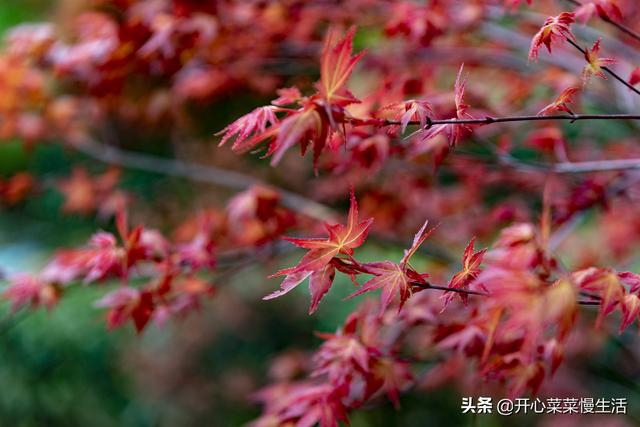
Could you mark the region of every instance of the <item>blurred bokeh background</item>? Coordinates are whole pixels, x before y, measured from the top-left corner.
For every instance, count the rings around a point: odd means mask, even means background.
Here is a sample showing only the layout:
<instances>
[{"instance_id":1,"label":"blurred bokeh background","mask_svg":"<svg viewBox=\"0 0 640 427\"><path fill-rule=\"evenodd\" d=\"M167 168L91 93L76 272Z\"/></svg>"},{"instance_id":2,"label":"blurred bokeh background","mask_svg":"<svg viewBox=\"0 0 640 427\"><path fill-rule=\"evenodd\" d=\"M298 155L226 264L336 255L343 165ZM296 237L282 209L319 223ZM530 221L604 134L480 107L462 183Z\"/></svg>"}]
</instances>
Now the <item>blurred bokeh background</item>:
<instances>
[{"instance_id":1,"label":"blurred bokeh background","mask_svg":"<svg viewBox=\"0 0 640 427\"><path fill-rule=\"evenodd\" d=\"M170 426L235 426L247 423L259 414L259 408L252 400L252 394L272 379L296 370L321 341L313 331L334 331L358 301L342 301L350 292L348 286L335 286L315 316L308 316L305 289L299 289L293 297L266 304L260 298L278 283L264 278L281 265L292 265L297 256L280 258L276 264L265 262L246 266L223 279L216 297L198 312L181 322L171 322L161 328L153 325L140 336L130 327L106 333L102 312L92 305L106 291L100 287L75 287L53 311L19 312L12 316L8 303L0 305L0 426L26 427L47 426L135 427ZM97 228L114 229L109 219L63 213L64 196L56 189L44 186L22 203L0 210L0 270L2 274L38 270L55 248L81 245ZM351 415L352 426L513 426L540 425L540 419L523 417L463 417L460 413L460 394L455 389L446 387L435 390L417 391L401 398L402 411L396 411L388 401ZM193 209L230 196L184 180L129 169L123 170L118 186L137 198L135 217L144 217L159 228ZM17 171L27 171L42 182L56 182L71 175L78 164L97 174L109 170L102 164L53 142L26 148L21 141L10 141L0 143L0 176L10 176ZM612 361L620 361L622 349L632 341L623 336L580 365L591 375L582 377L596 396L624 396L629 398L631 415L638 421L640 385L611 367ZM0 35L16 24L54 18L60 12L58 3L41 0L0 0ZM201 127L204 135L221 128L233 118L270 99L255 95L237 94L195 113L208 116ZM396 259L403 249L371 244L361 251L361 259ZM149 150L161 154L170 149L170 142L159 140ZM574 425L550 421L548 425Z\"/></svg>"}]
</instances>

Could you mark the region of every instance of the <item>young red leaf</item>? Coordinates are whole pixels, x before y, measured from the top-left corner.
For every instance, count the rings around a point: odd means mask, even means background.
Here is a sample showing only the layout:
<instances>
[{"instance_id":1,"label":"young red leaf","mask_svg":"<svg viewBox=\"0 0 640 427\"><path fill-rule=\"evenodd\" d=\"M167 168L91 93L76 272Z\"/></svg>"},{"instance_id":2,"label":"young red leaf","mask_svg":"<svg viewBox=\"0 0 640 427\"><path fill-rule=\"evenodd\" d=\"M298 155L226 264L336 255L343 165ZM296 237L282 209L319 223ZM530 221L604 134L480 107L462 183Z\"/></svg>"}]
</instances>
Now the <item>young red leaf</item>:
<instances>
[{"instance_id":1,"label":"young red leaf","mask_svg":"<svg viewBox=\"0 0 640 427\"><path fill-rule=\"evenodd\" d=\"M334 104L343 106L353 102L354 98L349 94L341 93L344 86L356 64L366 52L364 51L352 56L353 40L356 30L353 26L342 39L336 41L338 31L333 28L329 30L324 46L321 59L321 79L319 84L320 96L329 104Z\"/></svg>"},{"instance_id":2,"label":"young red leaf","mask_svg":"<svg viewBox=\"0 0 640 427\"><path fill-rule=\"evenodd\" d=\"M411 289L408 277L401 266L390 261L377 262L366 264L367 271L376 276L362 285L362 287L350 295L349 299L367 292L382 288L380 299L380 311L381 315L391 303L395 296L399 294L400 300L399 310L411 295Z\"/></svg>"},{"instance_id":3,"label":"young red leaf","mask_svg":"<svg viewBox=\"0 0 640 427\"><path fill-rule=\"evenodd\" d=\"M333 265L329 264L320 270L316 270L311 274L309 282L309 288L311 296L311 302L309 310L309 314L315 312L320 301L329 290L333 282L335 275L335 269Z\"/></svg>"},{"instance_id":4,"label":"young red leaf","mask_svg":"<svg viewBox=\"0 0 640 427\"><path fill-rule=\"evenodd\" d=\"M462 270L454 275L449 282L448 287L455 289L467 289L470 283L476 279L481 271L480 266L484 255L487 249L483 249L474 253L475 236L471 240L465 249L462 259ZM457 294L460 298L466 306L468 299L468 294L460 293L445 292L444 296L445 300L445 308Z\"/></svg>"},{"instance_id":5,"label":"young red leaf","mask_svg":"<svg viewBox=\"0 0 640 427\"><path fill-rule=\"evenodd\" d=\"M35 308L43 304L47 309L51 309L57 303L59 295L58 289L53 285L33 276L25 274L20 274L12 278L8 287L3 290L2 297L7 300L11 301L11 305L14 312L23 307L28 306Z\"/></svg>"},{"instance_id":6,"label":"young red leaf","mask_svg":"<svg viewBox=\"0 0 640 427\"><path fill-rule=\"evenodd\" d=\"M543 116L551 114L557 111L563 111L573 115L573 113L567 105L568 104L572 103L574 97L581 88L575 87L570 87L563 90L557 98L550 104L546 106L536 114L539 116Z\"/></svg>"},{"instance_id":7,"label":"young red leaf","mask_svg":"<svg viewBox=\"0 0 640 427\"><path fill-rule=\"evenodd\" d=\"M300 101L302 97L302 95L299 89L295 87L291 87L287 88L281 88L276 91L279 97L271 102L274 105L278 106L282 106L294 104Z\"/></svg>"},{"instance_id":8,"label":"young red leaf","mask_svg":"<svg viewBox=\"0 0 640 427\"><path fill-rule=\"evenodd\" d=\"M433 232L436 228L435 227L427 231L428 221L427 219L423 224L419 231L415 235L410 249L404 251L404 255L401 261L400 265L403 269L409 263L410 259L416 252L422 244Z\"/></svg>"},{"instance_id":9,"label":"young red leaf","mask_svg":"<svg viewBox=\"0 0 640 427\"><path fill-rule=\"evenodd\" d=\"M593 267L573 273L574 280L580 289L589 292L595 292L600 298L600 309L596 323L596 329L600 326L604 317L613 311L623 300L625 296L625 290L618 277L614 272L604 269Z\"/></svg>"},{"instance_id":10,"label":"young red leaf","mask_svg":"<svg viewBox=\"0 0 640 427\"><path fill-rule=\"evenodd\" d=\"M410 121L418 121L420 128L424 128L426 126L428 118L432 115L433 111L430 104L426 101L418 100L409 100L391 104L386 106L381 110L388 110L392 112L394 120L400 120L400 130L403 135Z\"/></svg>"},{"instance_id":11,"label":"young red leaf","mask_svg":"<svg viewBox=\"0 0 640 427\"><path fill-rule=\"evenodd\" d=\"M271 165L275 166L281 159L287 150L292 147L295 143L300 142L303 148L303 155L307 144L311 140L314 150L314 167L316 164L320 153L327 141L329 133L329 124L315 106L311 105L289 116L281 122L276 139L272 142L266 155L273 155Z\"/></svg>"},{"instance_id":12,"label":"young red leaf","mask_svg":"<svg viewBox=\"0 0 640 427\"><path fill-rule=\"evenodd\" d=\"M584 67L582 75L583 84L587 84L593 75L600 77L606 80L607 78L602 68L606 66L618 62L612 58L599 58L601 38L599 38L594 44L591 49L586 49L584 56L588 64Z\"/></svg>"},{"instance_id":13,"label":"young red leaf","mask_svg":"<svg viewBox=\"0 0 640 427\"><path fill-rule=\"evenodd\" d=\"M635 294L629 294L624 296L623 300L621 302L621 309L623 314L623 318L620 327L620 332L627 328L633 321L640 318L640 298Z\"/></svg>"},{"instance_id":14,"label":"young red leaf","mask_svg":"<svg viewBox=\"0 0 640 427\"><path fill-rule=\"evenodd\" d=\"M266 139L265 133L268 125L272 127L278 123L278 119L275 114L277 107L271 106L263 106L255 109L251 112L239 118L216 134L215 135L223 135L223 136L218 146L224 145L230 139L235 138L232 148L235 151L242 151L253 146L256 143ZM255 137L263 136L257 142L254 138L246 140L253 135Z\"/></svg>"},{"instance_id":15,"label":"young red leaf","mask_svg":"<svg viewBox=\"0 0 640 427\"><path fill-rule=\"evenodd\" d=\"M152 294L147 291L140 291L134 288L126 287L121 287L116 290L111 292L95 303L96 307L109 308L107 319L107 328L112 329L121 326L128 320L132 320L137 332L141 332L148 323L153 313L155 306Z\"/></svg>"},{"instance_id":16,"label":"young red leaf","mask_svg":"<svg viewBox=\"0 0 640 427\"><path fill-rule=\"evenodd\" d=\"M417 132L416 134L421 144L423 144L439 135L443 133L447 136L449 147L457 145L464 132L470 130L469 126L457 124L440 124L424 128ZM456 110L456 116L451 119L461 120L474 118L467 112L469 106L463 102L463 99L466 86L466 80L463 76L464 64L462 64L459 69L454 86L454 99Z\"/></svg>"},{"instance_id":17,"label":"young red leaf","mask_svg":"<svg viewBox=\"0 0 640 427\"><path fill-rule=\"evenodd\" d=\"M552 45L556 40L563 41L567 39L574 41L576 39L571 32L570 27L575 21L573 13L567 12L563 12L556 17L548 17L539 31L533 38L531 44L529 54L529 60L538 60L539 50L542 45L545 45L550 54Z\"/></svg>"},{"instance_id":18,"label":"young red leaf","mask_svg":"<svg viewBox=\"0 0 640 427\"><path fill-rule=\"evenodd\" d=\"M272 299L284 295L293 289L308 277L312 276L310 286L312 297L310 312L314 312L320 301L329 289L333 281L334 273L334 266L328 266L332 259L340 254L351 256L354 249L362 245L368 233L373 220L372 218L361 221L358 218L358 208L354 193L351 191L349 212L346 225L338 224L333 225L325 224L329 235L327 238L311 238L307 239L293 238L284 238L295 245L309 250L296 266L276 272L272 277L287 275L279 289L263 299Z\"/></svg>"},{"instance_id":19,"label":"young red leaf","mask_svg":"<svg viewBox=\"0 0 640 427\"><path fill-rule=\"evenodd\" d=\"M379 358L376 362L372 369L374 378L382 382L382 388L387 394L396 409L400 407L399 396L399 392L405 390L410 384L413 379L409 363L404 361L399 360L392 358Z\"/></svg>"}]
</instances>

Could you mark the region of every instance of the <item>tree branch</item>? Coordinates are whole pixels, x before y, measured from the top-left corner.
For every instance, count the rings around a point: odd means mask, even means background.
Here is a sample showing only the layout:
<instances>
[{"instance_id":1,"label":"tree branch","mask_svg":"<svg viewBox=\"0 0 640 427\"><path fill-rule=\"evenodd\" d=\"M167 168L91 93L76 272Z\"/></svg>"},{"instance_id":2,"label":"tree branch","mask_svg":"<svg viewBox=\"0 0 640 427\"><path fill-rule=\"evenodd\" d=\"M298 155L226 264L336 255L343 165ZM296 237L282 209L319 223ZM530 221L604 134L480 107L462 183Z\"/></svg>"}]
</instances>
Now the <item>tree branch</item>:
<instances>
[{"instance_id":1,"label":"tree branch","mask_svg":"<svg viewBox=\"0 0 640 427\"><path fill-rule=\"evenodd\" d=\"M123 166L129 168L147 171L176 177L187 178L194 181L208 183L236 190L244 190L255 185L274 186L258 179L240 173L219 168L212 166L193 163L123 150L119 148L98 143L88 138L83 138L82 140L73 142L72 146L77 150L101 162ZM277 188L283 204L292 210L321 221L332 221L338 216L328 207L308 198L281 188Z\"/></svg>"},{"instance_id":2,"label":"tree branch","mask_svg":"<svg viewBox=\"0 0 640 427\"><path fill-rule=\"evenodd\" d=\"M597 161L569 162L556 163L551 170L554 172L563 174L570 173L581 173L607 171L612 171L633 170L640 169L640 159L635 158L633 159L601 160Z\"/></svg>"},{"instance_id":3,"label":"tree branch","mask_svg":"<svg viewBox=\"0 0 640 427\"><path fill-rule=\"evenodd\" d=\"M413 281L409 283L415 287L427 290L428 289L443 290L441 291L452 292L462 294L479 296L483 296L487 297L491 295L490 293L466 289L456 288L452 288L445 286L434 285L429 283L424 283ZM579 300L576 302L580 305L599 305L601 301Z\"/></svg>"},{"instance_id":4,"label":"tree branch","mask_svg":"<svg viewBox=\"0 0 640 427\"><path fill-rule=\"evenodd\" d=\"M640 120L640 115L636 114L577 114L573 115L564 114L560 115L550 115L546 116L530 115L525 115L496 117L488 116L483 118L461 119L427 119L426 127L427 129L435 125L447 124L454 125L466 125L470 124L483 125L496 123L513 122L542 121L568 121L572 123L577 121L594 120ZM400 120L374 119L364 120L352 119L353 125L375 125L379 126L400 125ZM421 124L418 121L412 121L408 123L414 125Z\"/></svg>"}]
</instances>

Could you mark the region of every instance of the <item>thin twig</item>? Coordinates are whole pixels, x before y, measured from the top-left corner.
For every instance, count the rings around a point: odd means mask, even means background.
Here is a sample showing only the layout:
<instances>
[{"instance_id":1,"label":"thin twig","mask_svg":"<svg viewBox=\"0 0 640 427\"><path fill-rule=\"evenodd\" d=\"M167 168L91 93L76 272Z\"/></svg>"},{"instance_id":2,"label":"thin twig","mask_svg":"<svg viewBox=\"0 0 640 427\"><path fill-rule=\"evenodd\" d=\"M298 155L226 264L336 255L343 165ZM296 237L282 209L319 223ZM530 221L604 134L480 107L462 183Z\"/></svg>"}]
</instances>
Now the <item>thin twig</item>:
<instances>
[{"instance_id":1,"label":"thin twig","mask_svg":"<svg viewBox=\"0 0 640 427\"><path fill-rule=\"evenodd\" d=\"M636 114L576 114L574 115L562 114L560 115L550 115L546 116L532 115L524 115L497 117L487 116L483 118L459 119L428 119L425 128L443 124L458 125L467 125L471 124L480 125L484 125L496 123L515 122L542 121L568 121L572 123L578 121L601 120L640 120L640 115ZM376 125L380 126L397 125L401 124L399 120L374 119L368 120L351 120L356 125ZM412 121L408 123L414 125L421 124L418 121Z\"/></svg>"},{"instance_id":2,"label":"thin twig","mask_svg":"<svg viewBox=\"0 0 640 427\"><path fill-rule=\"evenodd\" d=\"M571 162L563 162L554 164L551 170L554 172L563 174L568 173L580 173L597 172L612 171L633 170L640 169L640 159L636 158L632 159L601 160L595 161Z\"/></svg>"},{"instance_id":3,"label":"thin twig","mask_svg":"<svg viewBox=\"0 0 640 427\"><path fill-rule=\"evenodd\" d=\"M98 143L85 137L83 140L72 144L75 149L93 158L106 163L119 165L124 167L152 172L170 176L186 178L195 181L208 183L236 190L243 190L256 185L273 186L253 177L216 167L128 151L112 146ZM323 221L333 221L337 216L330 208L315 201L281 188L277 188L283 204L291 209L315 219Z\"/></svg>"},{"instance_id":4,"label":"thin twig","mask_svg":"<svg viewBox=\"0 0 640 427\"><path fill-rule=\"evenodd\" d=\"M412 281L410 285L424 289L433 289L453 292L456 293L473 295L486 296L490 296L490 294L486 292L469 290L470 289L454 288L444 286L434 285L430 283L423 283L415 281Z\"/></svg>"},{"instance_id":5,"label":"thin twig","mask_svg":"<svg viewBox=\"0 0 640 427\"><path fill-rule=\"evenodd\" d=\"M411 285L425 290L430 289L441 290L447 292L452 292L456 293L470 295L483 296L487 297L492 295L486 292L470 290L469 289L453 288L445 286L434 285L430 283L423 283L416 281L409 282ZM580 305L599 305L601 301L580 300L575 301Z\"/></svg>"}]
</instances>

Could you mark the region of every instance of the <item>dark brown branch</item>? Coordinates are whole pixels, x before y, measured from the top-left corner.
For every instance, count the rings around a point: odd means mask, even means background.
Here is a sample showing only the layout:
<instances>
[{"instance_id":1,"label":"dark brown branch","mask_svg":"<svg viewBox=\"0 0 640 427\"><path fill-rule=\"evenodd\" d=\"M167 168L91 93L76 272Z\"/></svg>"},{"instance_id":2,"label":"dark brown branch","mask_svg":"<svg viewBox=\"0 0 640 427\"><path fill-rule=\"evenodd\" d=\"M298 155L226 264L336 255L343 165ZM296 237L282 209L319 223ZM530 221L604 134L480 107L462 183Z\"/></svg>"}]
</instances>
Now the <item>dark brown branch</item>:
<instances>
[{"instance_id":1,"label":"dark brown branch","mask_svg":"<svg viewBox=\"0 0 640 427\"><path fill-rule=\"evenodd\" d=\"M430 283L422 283L417 281L413 281L409 283L415 287L423 289L433 289L453 292L456 293L473 295L486 296L490 296L490 294L485 292L471 290L458 288L452 288L444 286L434 285Z\"/></svg>"},{"instance_id":2,"label":"dark brown branch","mask_svg":"<svg viewBox=\"0 0 640 427\"><path fill-rule=\"evenodd\" d=\"M599 15L600 19L606 22L615 27L622 32L635 39L635 40L640 41L640 35L635 31L629 27L621 23L616 22L605 16ZM568 2L578 7L583 6L581 2L577 0L565 0Z\"/></svg>"},{"instance_id":3,"label":"dark brown branch","mask_svg":"<svg viewBox=\"0 0 640 427\"><path fill-rule=\"evenodd\" d=\"M427 290L428 289L442 290L443 291L469 295L484 296L490 296L490 293L479 291L475 291L467 289L453 288L448 287L444 286L434 285L427 282L423 283L415 281L410 282L410 284L415 287ZM583 300L577 300L578 305L599 305L601 301Z\"/></svg>"},{"instance_id":4,"label":"dark brown branch","mask_svg":"<svg viewBox=\"0 0 640 427\"><path fill-rule=\"evenodd\" d=\"M542 121L553 121L555 120L572 122L590 120L640 120L640 115L636 114L576 114L574 115L562 114L560 115L550 115L546 116L528 115L497 117L488 116L483 118L463 119L427 119L426 128L436 125L446 124L457 125L466 125L470 124L483 125L496 123L515 122ZM352 120L352 123L359 125L379 125L384 126L401 124L399 120L371 119L373 120ZM408 122L414 125L421 124L417 121Z\"/></svg>"}]
</instances>

